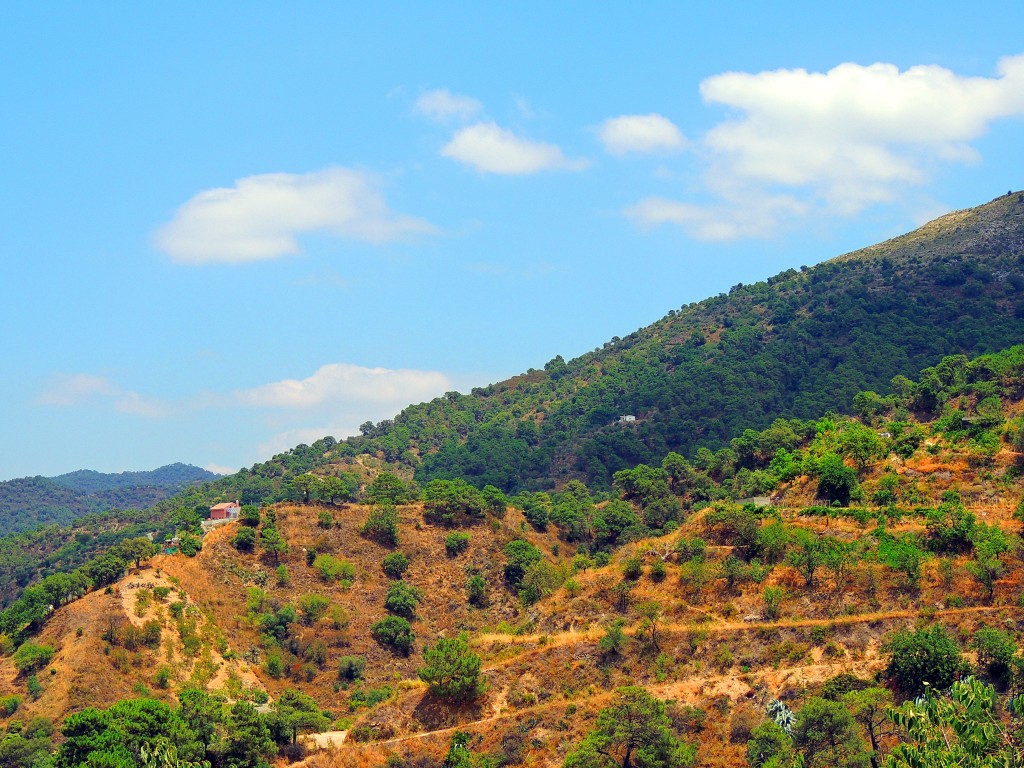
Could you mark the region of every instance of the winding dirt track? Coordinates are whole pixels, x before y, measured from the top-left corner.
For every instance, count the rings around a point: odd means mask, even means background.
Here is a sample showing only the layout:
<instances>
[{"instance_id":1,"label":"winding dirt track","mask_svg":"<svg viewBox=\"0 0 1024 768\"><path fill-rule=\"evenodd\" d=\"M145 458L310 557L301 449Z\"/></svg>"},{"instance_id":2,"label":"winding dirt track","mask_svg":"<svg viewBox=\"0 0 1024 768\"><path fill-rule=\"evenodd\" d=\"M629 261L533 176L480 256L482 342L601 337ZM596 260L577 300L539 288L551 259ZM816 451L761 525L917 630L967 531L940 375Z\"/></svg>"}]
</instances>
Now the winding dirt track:
<instances>
[{"instance_id":1,"label":"winding dirt track","mask_svg":"<svg viewBox=\"0 0 1024 768\"><path fill-rule=\"evenodd\" d=\"M660 698L692 703L700 699L725 694L735 698L747 695L759 684L770 680L776 683L792 680L804 683L819 683L840 672L855 672L861 675L881 669L884 663L877 654L871 659L836 661L825 664L804 664L792 667L768 668L740 675L734 672L696 674L681 680L646 686L651 693ZM706 622L667 624L659 626L659 634L700 630L714 633L763 628L795 628L846 625L921 616L921 609L886 611L819 619L787 619L776 621L711 623ZM544 643L534 648L524 648L524 652L485 667L485 671L499 668L532 652L540 652L547 648L595 641L602 635L602 629L598 627L586 630L549 634L519 635L495 633L478 635L473 641L475 645L500 642L513 644ZM509 719L566 706L569 702L559 699L509 711L502 711L480 719L445 728L397 737L374 743L384 746L451 734L458 730L472 729ZM975 606L963 608L936 610L933 615L946 617L993 612L1019 612L1015 606ZM603 703L611 699L615 691L593 693L588 698L588 703ZM313 755L296 764L314 768L319 762Z\"/></svg>"}]
</instances>

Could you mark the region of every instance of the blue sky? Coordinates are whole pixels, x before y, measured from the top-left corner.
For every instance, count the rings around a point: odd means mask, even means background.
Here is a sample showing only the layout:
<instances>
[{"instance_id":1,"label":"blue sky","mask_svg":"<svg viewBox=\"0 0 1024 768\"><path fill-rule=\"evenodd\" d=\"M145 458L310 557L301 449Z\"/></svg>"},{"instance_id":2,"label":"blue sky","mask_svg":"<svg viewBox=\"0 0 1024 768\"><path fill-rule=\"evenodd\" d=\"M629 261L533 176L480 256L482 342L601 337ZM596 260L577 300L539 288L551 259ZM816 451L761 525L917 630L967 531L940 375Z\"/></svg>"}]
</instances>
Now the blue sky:
<instances>
[{"instance_id":1,"label":"blue sky","mask_svg":"<svg viewBox=\"0 0 1024 768\"><path fill-rule=\"evenodd\" d=\"M1024 3L719 4L651 3L109 3L18 4L7 9L0 31L0 191L0 325L8 356L0 372L0 479L89 468L115 472L183 461L230 471L324 434L351 435L362 421L387 418L409 403L506 378L558 355L574 357L708 295L885 239L951 209L976 205L1024 184Z\"/></svg>"}]
</instances>

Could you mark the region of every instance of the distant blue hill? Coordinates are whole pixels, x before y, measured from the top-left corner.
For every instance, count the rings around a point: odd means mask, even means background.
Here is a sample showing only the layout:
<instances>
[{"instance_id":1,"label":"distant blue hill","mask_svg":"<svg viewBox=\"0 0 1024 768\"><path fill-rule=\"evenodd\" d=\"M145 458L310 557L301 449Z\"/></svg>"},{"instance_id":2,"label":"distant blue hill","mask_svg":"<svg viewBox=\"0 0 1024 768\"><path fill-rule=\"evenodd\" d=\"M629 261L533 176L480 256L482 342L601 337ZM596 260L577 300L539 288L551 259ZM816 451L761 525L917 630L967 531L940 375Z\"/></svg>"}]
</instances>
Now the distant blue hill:
<instances>
[{"instance_id":1,"label":"distant blue hill","mask_svg":"<svg viewBox=\"0 0 1024 768\"><path fill-rule=\"evenodd\" d=\"M43 524L55 523L66 524L87 514L114 509L144 509L190 485L216 479L218 475L198 467L181 463L175 463L150 471L103 473L91 470L81 470L49 478L40 476L15 479L0 483L0 536L31 529Z\"/></svg>"}]
</instances>

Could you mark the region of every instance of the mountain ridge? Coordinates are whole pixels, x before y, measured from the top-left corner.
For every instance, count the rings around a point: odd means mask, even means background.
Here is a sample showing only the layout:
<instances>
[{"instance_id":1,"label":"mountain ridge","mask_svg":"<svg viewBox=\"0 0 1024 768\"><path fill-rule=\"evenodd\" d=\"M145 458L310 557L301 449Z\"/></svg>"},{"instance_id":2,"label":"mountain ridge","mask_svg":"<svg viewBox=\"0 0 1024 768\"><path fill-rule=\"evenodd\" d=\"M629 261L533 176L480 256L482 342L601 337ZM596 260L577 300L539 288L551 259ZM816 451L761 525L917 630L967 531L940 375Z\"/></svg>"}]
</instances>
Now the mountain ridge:
<instances>
[{"instance_id":1,"label":"mountain ridge","mask_svg":"<svg viewBox=\"0 0 1024 768\"><path fill-rule=\"evenodd\" d=\"M419 479L462 476L479 485L492 484L507 490L558 485L574 477L606 485L616 470L672 449L688 454L700 447L720 448L737 429L766 424L776 417L809 417L826 410L847 408L858 390L887 388L894 375L912 376L945 355L990 353L1024 339L1024 194L1012 193L975 208L952 212L901 236L836 257L811 268L791 269L753 285L738 284L726 293L672 310L658 321L567 362L559 355L544 366L462 395L453 394L405 409L393 419L362 426L362 435L346 440L353 453L370 453L411 466ZM639 417L627 432L615 421L626 414ZM730 393L747 392L746 402L738 402Z\"/></svg>"},{"instance_id":2,"label":"mountain ridge","mask_svg":"<svg viewBox=\"0 0 1024 768\"><path fill-rule=\"evenodd\" d=\"M25 531L38 526L55 523L66 524L85 515L106 511L112 508L144 509L178 492L189 485L216 479L216 474L192 465L174 463L153 470L117 473L102 473L91 470L80 470L49 478L41 476L17 478L0 483L0 535Z\"/></svg>"}]
</instances>

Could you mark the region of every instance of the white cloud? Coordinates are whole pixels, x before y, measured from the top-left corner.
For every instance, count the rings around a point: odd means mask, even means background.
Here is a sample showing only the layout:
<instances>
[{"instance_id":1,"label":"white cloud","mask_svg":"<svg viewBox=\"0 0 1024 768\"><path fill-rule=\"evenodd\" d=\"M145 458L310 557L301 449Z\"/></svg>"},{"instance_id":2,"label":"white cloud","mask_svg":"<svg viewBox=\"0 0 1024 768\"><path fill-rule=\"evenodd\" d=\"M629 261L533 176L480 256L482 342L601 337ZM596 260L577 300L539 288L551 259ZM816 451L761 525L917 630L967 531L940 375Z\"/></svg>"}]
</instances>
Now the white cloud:
<instances>
[{"instance_id":1,"label":"white cloud","mask_svg":"<svg viewBox=\"0 0 1024 768\"><path fill-rule=\"evenodd\" d=\"M632 152L644 153L677 151L685 147L687 142L680 130L669 119L655 113L644 115L624 115L606 120L599 129L598 136L608 153L620 155Z\"/></svg>"},{"instance_id":2,"label":"white cloud","mask_svg":"<svg viewBox=\"0 0 1024 768\"><path fill-rule=\"evenodd\" d=\"M908 191L927 182L934 172L945 164L977 162L979 155L970 142L982 136L996 119L1024 115L1024 54L1000 60L995 78L961 76L940 66L914 66L902 72L893 64L879 63L868 66L845 62L824 73L795 69L754 73L731 72L708 78L699 87L706 103L728 106L735 114L711 129L699 142L699 154L706 161L705 186L713 201L706 204L652 198L633 205L624 212L642 224L673 223L704 239L770 235L788 222L805 215L852 215L871 205L901 200Z\"/></svg>"},{"instance_id":3,"label":"white cloud","mask_svg":"<svg viewBox=\"0 0 1024 768\"><path fill-rule=\"evenodd\" d=\"M558 146L522 138L492 122L482 122L459 130L440 153L444 156L475 167L479 172L509 175L520 175L531 174L547 170L579 170L587 166L586 160L568 160Z\"/></svg>"},{"instance_id":4,"label":"white cloud","mask_svg":"<svg viewBox=\"0 0 1024 768\"><path fill-rule=\"evenodd\" d=\"M91 374L58 375L35 399L35 404L60 407L74 407L98 401L108 403L118 412L149 418L161 418L169 415L169 406L158 399L145 397L136 392L124 389L109 379Z\"/></svg>"},{"instance_id":5,"label":"white cloud","mask_svg":"<svg viewBox=\"0 0 1024 768\"><path fill-rule=\"evenodd\" d=\"M332 168L307 174L266 174L238 179L234 187L205 190L192 198L177 211L174 219L155 233L154 245L177 261L189 263L225 262L236 263L275 258L301 252L296 237L309 232L325 232L338 237L379 244L435 230L426 220L396 214L390 211L374 177L366 173L345 168Z\"/></svg>"},{"instance_id":6,"label":"white cloud","mask_svg":"<svg viewBox=\"0 0 1024 768\"><path fill-rule=\"evenodd\" d=\"M625 215L647 229L662 224L673 224L681 227L698 239L710 241L730 240L745 237L769 237L775 233L781 218L803 215L808 207L792 197L779 195L747 200L741 205L722 204L713 206L705 206L686 203L655 196L644 199L626 209Z\"/></svg>"},{"instance_id":7,"label":"white cloud","mask_svg":"<svg viewBox=\"0 0 1024 768\"><path fill-rule=\"evenodd\" d=\"M442 122L454 119L467 120L473 117L482 110L482 104L474 98L462 95L453 94L446 89L437 89L422 94L414 103L413 111L435 121Z\"/></svg>"},{"instance_id":8,"label":"white cloud","mask_svg":"<svg viewBox=\"0 0 1024 768\"><path fill-rule=\"evenodd\" d=\"M202 468L210 472L221 475L226 475L233 474L239 469L211 462L204 465Z\"/></svg>"},{"instance_id":9,"label":"white cloud","mask_svg":"<svg viewBox=\"0 0 1024 768\"><path fill-rule=\"evenodd\" d=\"M451 382L440 372L405 369L369 368L350 364L336 363L323 366L310 376L302 380L288 379L232 393L231 399L241 405L263 408L309 408L336 401L359 401L371 403L399 403L403 405L434 397L451 388Z\"/></svg>"}]
</instances>

